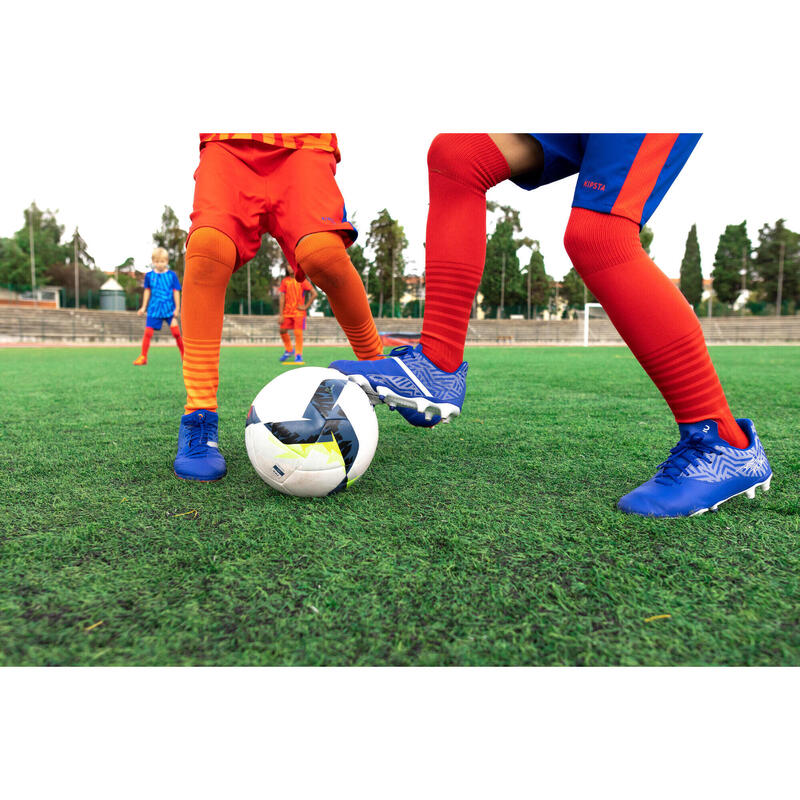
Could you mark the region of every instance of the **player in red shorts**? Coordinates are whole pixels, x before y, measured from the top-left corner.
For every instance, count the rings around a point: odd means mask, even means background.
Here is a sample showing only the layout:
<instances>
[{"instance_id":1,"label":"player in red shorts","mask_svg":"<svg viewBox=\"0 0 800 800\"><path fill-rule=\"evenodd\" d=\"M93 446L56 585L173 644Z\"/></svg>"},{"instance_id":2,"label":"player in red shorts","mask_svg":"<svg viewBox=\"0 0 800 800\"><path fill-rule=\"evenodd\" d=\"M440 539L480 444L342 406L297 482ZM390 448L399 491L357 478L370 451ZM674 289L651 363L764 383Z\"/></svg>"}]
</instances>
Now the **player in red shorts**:
<instances>
[{"instance_id":1,"label":"player in red shorts","mask_svg":"<svg viewBox=\"0 0 800 800\"><path fill-rule=\"evenodd\" d=\"M299 283L307 276L324 292L358 359L380 358L383 349L370 312L364 287L345 250L358 234L347 218L343 199L334 178L340 155L335 134L200 134L200 162L195 174L195 197L187 246L183 290L184 380L187 392L186 413L182 416L174 472L180 478L203 481L217 480L225 475L226 465L218 447L217 397L220 347L226 286L233 272L255 255L266 232L277 239Z\"/></svg>"},{"instance_id":2,"label":"player in red shorts","mask_svg":"<svg viewBox=\"0 0 800 800\"><path fill-rule=\"evenodd\" d=\"M286 269L287 275L282 281L279 287L279 329L286 351L278 358L281 363L303 365L303 342L306 325L307 311L317 297L317 293L313 286L307 279L300 283L295 279L293 269L287 264ZM289 335L290 331L294 331L295 343L294 348Z\"/></svg>"},{"instance_id":3,"label":"player in red shorts","mask_svg":"<svg viewBox=\"0 0 800 800\"><path fill-rule=\"evenodd\" d=\"M420 346L396 348L388 358L367 363L339 361L330 365L350 375L377 401L393 405L414 425L426 426L458 416L464 401L467 367L463 354L471 307L482 276L486 246L486 191L507 178L529 190L577 173L578 180L564 242L572 263L665 399L679 424L680 440L653 478L623 497L617 506L625 512L649 516L688 516L711 510L739 493L754 497L756 488L769 489L771 470L751 420L733 418L706 347L699 320L678 289L655 265L641 246L638 234L688 159L700 136L695 134L447 134L436 136L428 152L430 199L426 239L426 304Z\"/></svg>"}]
</instances>

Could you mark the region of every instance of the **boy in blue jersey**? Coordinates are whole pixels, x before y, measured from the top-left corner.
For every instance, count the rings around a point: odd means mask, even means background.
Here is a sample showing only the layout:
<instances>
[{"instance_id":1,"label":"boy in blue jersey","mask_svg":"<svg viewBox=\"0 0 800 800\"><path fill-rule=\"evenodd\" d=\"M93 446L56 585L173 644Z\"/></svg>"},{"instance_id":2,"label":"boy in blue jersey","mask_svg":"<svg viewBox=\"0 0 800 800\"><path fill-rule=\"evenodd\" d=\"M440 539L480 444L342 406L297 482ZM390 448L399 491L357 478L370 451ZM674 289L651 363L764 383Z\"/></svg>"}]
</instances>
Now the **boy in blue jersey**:
<instances>
[{"instance_id":1,"label":"boy in blue jersey","mask_svg":"<svg viewBox=\"0 0 800 800\"><path fill-rule=\"evenodd\" d=\"M145 275L142 306L136 313L141 316L147 314L141 354L132 364L137 365L147 365L147 355L151 340L155 331L160 330L164 321L168 322L172 334L183 357L184 348L177 320L180 312L180 299L181 285L176 273L168 267L168 254L165 248L159 247L152 254L152 270Z\"/></svg>"}]
</instances>

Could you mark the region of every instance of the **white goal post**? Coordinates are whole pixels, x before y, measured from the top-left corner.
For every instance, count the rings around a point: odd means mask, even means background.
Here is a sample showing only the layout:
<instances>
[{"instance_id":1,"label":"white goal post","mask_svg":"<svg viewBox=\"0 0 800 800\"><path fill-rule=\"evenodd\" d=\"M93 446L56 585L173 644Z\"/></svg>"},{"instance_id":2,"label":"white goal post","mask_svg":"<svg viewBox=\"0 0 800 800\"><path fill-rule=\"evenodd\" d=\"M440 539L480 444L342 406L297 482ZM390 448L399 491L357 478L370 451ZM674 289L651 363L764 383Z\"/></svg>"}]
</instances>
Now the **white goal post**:
<instances>
[{"instance_id":1,"label":"white goal post","mask_svg":"<svg viewBox=\"0 0 800 800\"><path fill-rule=\"evenodd\" d=\"M588 347L589 343L589 330L590 308L597 308L602 309L602 305L598 303L586 303L584 309L583 343L584 347Z\"/></svg>"}]
</instances>

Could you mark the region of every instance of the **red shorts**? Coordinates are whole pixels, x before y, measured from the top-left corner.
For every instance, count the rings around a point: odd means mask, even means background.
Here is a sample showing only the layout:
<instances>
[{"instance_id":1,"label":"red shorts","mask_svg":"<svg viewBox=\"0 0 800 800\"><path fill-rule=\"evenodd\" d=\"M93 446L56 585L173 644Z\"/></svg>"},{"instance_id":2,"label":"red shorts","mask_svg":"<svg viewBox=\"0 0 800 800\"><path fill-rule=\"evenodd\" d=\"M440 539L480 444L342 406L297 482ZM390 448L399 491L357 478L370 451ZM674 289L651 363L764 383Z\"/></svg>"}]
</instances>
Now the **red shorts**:
<instances>
[{"instance_id":1,"label":"red shorts","mask_svg":"<svg viewBox=\"0 0 800 800\"><path fill-rule=\"evenodd\" d=\"M246 140L211 141L201 146L200 163L194 175L196 185L189 234L201 227L215 228L231 238L237 249L237 269L251 259L260 248L262 235L268 233L277 239L290 265L297 271L295 248L299 240L307 234L324 231L342 231L347 247L357 238L357 231L347 219L344 201L335 180L336 162L333 153L308 149L289 149Z\"/></svg>"},{"instance_id":2,"label":"red shorts","mask_svg":"<svg viewBox=\"0 0 800 800\"><path fill-rule=\"evenodd\" d=\"M285 330L293 329L294 330L305 330L306 326L306 314L301 315L284 315L281 320L280 329Z\"/></svg>"}]
</instances>

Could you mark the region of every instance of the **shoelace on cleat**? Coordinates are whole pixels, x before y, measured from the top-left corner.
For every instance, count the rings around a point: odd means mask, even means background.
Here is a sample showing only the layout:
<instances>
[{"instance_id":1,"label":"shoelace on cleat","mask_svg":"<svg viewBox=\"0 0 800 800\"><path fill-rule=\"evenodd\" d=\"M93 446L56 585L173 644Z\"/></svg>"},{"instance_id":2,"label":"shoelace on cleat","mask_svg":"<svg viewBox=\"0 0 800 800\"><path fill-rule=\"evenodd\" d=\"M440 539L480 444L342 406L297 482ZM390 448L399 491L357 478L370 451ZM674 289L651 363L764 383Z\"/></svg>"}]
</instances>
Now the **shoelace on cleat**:
<instances>
[{"instance_id":1,"label":"shoelace on cleat","mask_svg":"<svg viewBox=\"0 0 800 800\"><path fill-rule=\"evenodd\" d=\"M687 439L679 441L677 445L670 450L670 457L658 466L659 471L655 478L656 482L665 485L677 483L680 477L688 466L697 465L700 461L711 462L710 456L720 452L718 448L703 441L703 437L697 433Z\"/></svg>"},{"instance_id":2,"label":"shoelace on cleat","mask_svg":"<svg viewBox=\"0 0 800 800\"><path fill-rule=\"evenodd\" d=\"M392 349L386 358L397 357L402 357L414 349L411 345L401 345Z\"/></svg>"},{"instance_id":3,"label":"shoelace on cleat","mask_svg":"<svg viewBox=\"0 0 800 800\"><path fill-rule=\"evenodd\" d=\"M189 427L188 438L188 444L186 456L191 458L198 457L204 457L208 455L208 429L210 426L204 417L197 422Z\"/></svg>"}]
</instances>

